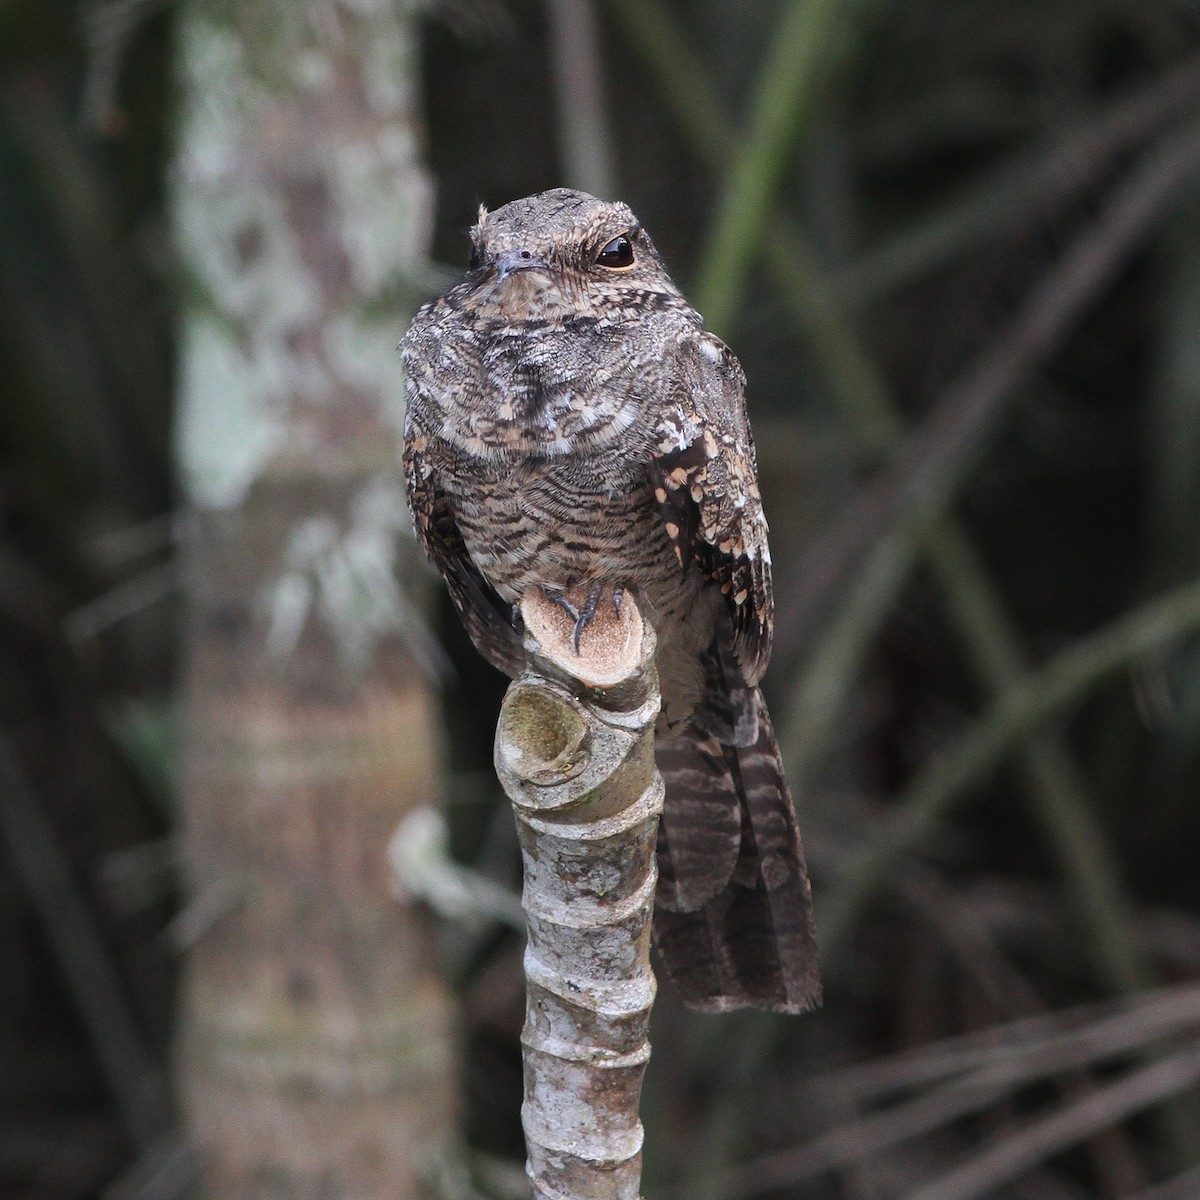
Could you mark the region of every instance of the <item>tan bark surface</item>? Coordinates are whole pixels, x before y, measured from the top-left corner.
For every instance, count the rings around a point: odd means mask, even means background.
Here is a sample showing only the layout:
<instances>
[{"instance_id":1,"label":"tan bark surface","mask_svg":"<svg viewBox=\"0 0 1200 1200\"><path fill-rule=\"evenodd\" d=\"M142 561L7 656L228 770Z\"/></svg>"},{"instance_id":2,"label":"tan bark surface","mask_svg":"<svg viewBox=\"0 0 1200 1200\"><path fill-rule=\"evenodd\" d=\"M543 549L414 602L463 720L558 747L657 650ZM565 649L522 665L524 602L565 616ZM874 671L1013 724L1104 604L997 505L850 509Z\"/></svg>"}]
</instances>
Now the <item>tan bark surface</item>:
<instances>
[{"instance_id":1,"label":"tan bark surface","mask_svg":"<svg viewBox=\"0 0 1200 1200\"><path fill-rule=\"evenodd\" d=\"M642 1080L650 1049L646 1034L656 986L648 958L656 874L655 847L664 789L654 761L654 724L660 701L653 664L654 636L629 595L617 607L605 596L575 651L572 617L538 593L523 599L530 664L506 694L497 729L495 765L514 807L524 864L523 904L527 915L527 1011L523 1034L525 1093L522 1116L534 1196L582 1200L638 1200L643 1132L638 1113Z\"/></svg>"},{"instance_id":2,"label":"tan bark surface","mask_svg":"<svg viewBox=\"0 0 1200 1200\"><path fill-rule=\"evenodd\" d=\"M206 1160L207 1194L214 1197L404 1198L419 1195L451 1127L455 1074L450 1011L415 910L399 907L390 893L385 849L397 821L435 794L436 733L417 611L395 582L408 546L397 451L400 368L394 348L405 323L405 289L425 256L430 204L415 134L412 14L401 4L257 1L235 5L195 0L182 15L183 99L174 216L184 274L179 463L192 514L187 549L190 614L185 651L183 803L193 899L182 926L191 941L182 991L178 1074L192 1137Z\"/></svg>"}]
</instances>

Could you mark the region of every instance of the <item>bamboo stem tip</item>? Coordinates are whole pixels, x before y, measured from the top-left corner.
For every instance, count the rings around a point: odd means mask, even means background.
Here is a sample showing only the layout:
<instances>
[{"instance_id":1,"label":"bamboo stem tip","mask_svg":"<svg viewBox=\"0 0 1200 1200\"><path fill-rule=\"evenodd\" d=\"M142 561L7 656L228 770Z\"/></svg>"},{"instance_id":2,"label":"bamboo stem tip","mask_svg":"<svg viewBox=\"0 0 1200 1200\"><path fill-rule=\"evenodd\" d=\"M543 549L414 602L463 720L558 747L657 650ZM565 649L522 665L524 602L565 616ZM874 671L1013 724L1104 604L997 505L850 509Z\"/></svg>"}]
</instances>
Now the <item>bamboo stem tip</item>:
<instances>
[{"instance_id":1,"label":"bamboo stem tip","mask_svg":"<svg viewBox=\"0 0 1200 1200\"><path fill-rule=\"evenodd\" d=\"M644 628L642 617L632 596L605 584L597 595L589 594L589 585L582 584L563 593L561 599L553 599L539 588L530 589L521 599L520 608L526 627L536 640L541 654L556 666L589 687L609 687L630 677L642 665ZM594 609L576 636L578 617L588 606Z\"/></svg>"}]
</instances>

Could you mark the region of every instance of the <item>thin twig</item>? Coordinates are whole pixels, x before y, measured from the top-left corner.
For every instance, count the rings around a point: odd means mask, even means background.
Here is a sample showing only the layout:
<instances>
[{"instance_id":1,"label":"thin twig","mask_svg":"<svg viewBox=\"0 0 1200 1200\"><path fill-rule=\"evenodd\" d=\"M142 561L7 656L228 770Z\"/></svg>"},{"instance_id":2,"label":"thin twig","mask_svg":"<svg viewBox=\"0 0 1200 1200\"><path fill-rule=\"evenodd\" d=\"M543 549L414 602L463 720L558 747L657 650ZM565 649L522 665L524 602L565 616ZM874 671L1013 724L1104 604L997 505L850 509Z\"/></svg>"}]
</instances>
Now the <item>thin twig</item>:
<instances>
[{"instance_id":1,"label":"thin twig","mask_svg":"<svg viewBox=\"0 0 1200 1200\"><path fill-rule=\"evenodd\" d=\"M1094 800L1060 734L1043 729L1030 736L1020 747L1017 764L1032 797L1032 813L1066 883L1076 925L1087 934L1082 941L1098 975L1118 992L1131 993L1152 982L1149 954L1135 934L1135 914L1118 857L1099 821ZM951 627L963 644L969 661L992 694L998 694L1017 683L1030 667L969 539L958 522L948 518L931 528L924 543L929 562L952 620Z\"/></svg>"},{"instance_id":2,"label":"thin twig","mask_svg":"<svg viewBox=\"0 0 1200 1200\"><path fill-rule=\"evenodd\" d=\"M799 1104L814 1103L836 1090L847 1102L858 1104L880 1101L891 1095L1013 1061L1028 1059L1036 1063L1043 1055L1054 1057L1071 1050L1078 1064L1093 1063L1130 1052L1200 1024L1200 983L1192 982L1145 992L1121 1003L1090 1004L1050 1013L1042 1013L967 1033L850 1068L823 1073L808 1080L796 1097Z\"/></svg>"},{"instance_id":3,"label":"thin twig","mask_svg":"<svg viewBox=\"0 0 1200 1200\"><path fill-rule=\"evenodd\" d=\"M8 736L0 731L0 833L8 845L10 858L45 928L59 964L89 1034L126 1131L138 1148L149 1151L170 1122L165 1080L149 1054L124 997L98 928L72 877L53 832L40 809Z\"/></svg>"},{"instance_id":4,"label":"thin twig","mask_svg":"<svg viewBox=\"0 0 1200 1200\"><path fill-rule=\"evenodd\" d=\"M135 615L169 597L179 586L179 568L176 562L170 561L162 564L149 567L71 611L64 620L65 634L76 646L85 643L116 623Z\"/></svg>"},{"instance_id":5,"label":"thin twig","mask_svg":"<svg viewBox=\"0 0 1200 1200\"><path fill-rule=\"evenodd\" d=\"M1200 168L1200 128L1194 124L1157 147L1115 193L1093 226L1085 230L1019 311L1004 334L936 404L893 468L872 484L822 538L822 544L807 556L801 579L814 578L799 594L793 609L801 629L814 626L835 597L840 605L846 577L871 547L893 533L913 533L946 507L957 493L1024 376L1052 348L1159 217L1167 203Z\"/></svg>"},{"instance_id":6,"label":"thin twig","mask_svg":"<svg viewBox=\"0 0 1200 1200\"><path fill-rule=\"evenodd\" d=\"M947 1079L928 1091L875 1114L837 1127L801 1146L759 1157L715 1179L713 1191L728 1200L737 1200L789 1186L889 1150L976 1112L1032 1083L1068 1070L1090 1066L1144 1050L1164 1036L1200 1026L1200 986L1190 985L1165 991L1151 1002L1072 1028L1062 1028L1092 1008L1030 1018L922 1048L923 1059L912 1053L854 1071L825 1074L809 1081L795 1098L797 1104L826 1104L833 1095L843 1104L856 1105L882 1093L875 1085L882 1083L885 1090ZM1106 1127L1102 1124L1080 1131L1079 1140ZM1087 1099L1068 1104L1062 1111L1074 1111L1087 1104ZM974 1044L967 1050L957 1048L964 1040Z\"/></svg>"},{"instance_id":7,"label":"thin twig","mask_svg":"<svg viewBox=\"0 0 1200 1200\"><path fill-rule=\"evenodd\" d=\"M1003 949L981 914L947 885L936 870L916 864L897 881L897 894L903 904L916 907L923 921L939 933L948 951L956 956L964 978L986 997L986 1003L1003 1014L1028 1015L1046 1011L1034 984ZM1085 1147L1103 1196L1127 1196L1144 1185L1148 1177L1130 1130L1121 1127L1104 1130L1089 1138ZM1037 1077L1046 1071L1046 1081L1064 1101L1073 1101L1095 1089L1090 1058L1072 1055L1066 1063L1040 1059L1031 1067ZM994 1107L979 1115L988 1122L1016 1096L1017 1084ZM1142 1046L1142 1057L1149 1061L1158 1049ZM1028 1078L1031 1064L1027 1061L1018 1071ZM1191 1010L1196 1024L1200 1024L1200 1010Z\"/></svg>"},{"instance_id":8,"label":"thin twig","mask_svg":"<svg viewBox=\"0 0 1200 1200\"><path fill-rule=\"evenodd\" d=\"M1200 56L1192 56L1145 86L1055 133L1053 142L1006 161L963 194L953 197L927 216L909 224L901 233L868 252L830 279L833 298L841 305L856 306L872 302L918 275L929 272L959 254L968 244L1015 227L1088 186L1113 159L1153 135L1158 127L1188 111L1200 93Z\"/></svg>"},{"instance_id":9,"label":"thin twig","mask_svg":"<svg viewBox=\"0 0 1200 1200\"><path fill-rule=\"evenodd\" d=\"M1200 626L1200 583L1191 582L1137 608L1100 631L1082 639L1000 696L977 720L956 739L953 748L931 761L900 794L894 817L877 830L861 853L847 866L819 912L824 962L828 971L845 950L847 940L862 911L882 885L897 859L917 846L929 828L969 786L995 767L1019 740L1058 711L1077 701L1107 676L1130 665L1146 653L1163 648Z\"/></svg>"},{"instance_id":10,"label":"thin twig","mask_svg":"<svg viewBox=\"0 0 1200 1200\"><path fill-rule=\"evenodd\" d=\"M965 377L943 396L893 466L866 488L802 562L790 614L803 642L816 641L809 666L794 691L788 734L782 739L789 767L803 777L821 754L870 642L914 565L921 538L953 502L1017 393L1017 383L1050 351L1161 214L1168 200L1200 169L1200 129L1194 125L1157 148L1111 200L1095 226L1085 232L1024 305L1005 334ZM837 613L817 642L817 631L836 604Z\"/></svg>"},{"instance_id":11,"label":"thin twig","mask_svg":"<svg viewBox=\"0 0 1200 1200\"><path fill-rule=\"evenodd\" d=\"M1155 1187L1138 1194L1133 1200L1193 1200L1200 1195L1200 1164Z\"/></svg>"},{"instance_id":12,"label":"thin twig","mask_svg":"<svg viewBox=\"0 0 1200 1200\"><path fill-rule=\"evenodd\" d=\"M975 1200L995 1194L996 1188L1091 1134L1111 1126L1132 1113L1139 1112L1192 1086L1200 1077L1200 1041L1193 1041L1184 1049L1152 1065L1136 1071L1074 1103L1062 1107L1049 1116L1035 1121L1018 1133L995 1144L960 1167L912 1193L909 1200Z\"/></svg>"}]
</instances>

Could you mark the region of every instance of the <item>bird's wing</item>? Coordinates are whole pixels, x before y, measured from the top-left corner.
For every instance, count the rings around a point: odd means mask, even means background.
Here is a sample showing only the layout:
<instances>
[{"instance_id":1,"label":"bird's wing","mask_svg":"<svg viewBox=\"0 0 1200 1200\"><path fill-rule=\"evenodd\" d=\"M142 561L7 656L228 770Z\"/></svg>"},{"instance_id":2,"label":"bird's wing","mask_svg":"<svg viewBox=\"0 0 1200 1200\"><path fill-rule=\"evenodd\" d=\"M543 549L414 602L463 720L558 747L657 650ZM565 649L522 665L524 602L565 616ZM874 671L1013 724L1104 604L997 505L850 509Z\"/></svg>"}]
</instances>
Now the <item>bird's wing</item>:
<instances>
[{"instance_id":1,"label":"bird's wing","mask_svg":"<svg viewBox=\"0 0 1200 1200\"><path fill-rule=\"evenodd\" d=\"M755 452L745 411L743 371L730 351L716 338L705 333L682 344L672 368L673 390L656 428L654 454L649 465L650 481L681 570L695 563L705 577L723 593L733 625L733 648L747 684L757 684L769 661L773 615L770 556L758 482Z\"/></svg>"},{"instance_id":2,"label":"bird's wing","mask_svg":"<svg viewBox=\"0 0 1200 1200\"><path fill-rule=\"evenodd\" d=\"M770 654L773 611L767 532L757 483L755 455L744 406L744 377L734 357L716 338L700 334L681 345L670 367L673 384L657 426L655 451L650 466L651 483L681 569L697 569L723 595L730 624L717 629L705 659L704 695L687 726L656 738L656 759L666 784L666 802L659 830L659 878L654 933L664 967L689 1004L715 1011L749 1005L799 1012L819 1002L820 984L806 864L778 746L758 684Z\"/></svg>"},{"instance_id":3,"label":"bird's wing","mask_svg":"<svg viewBox=\"0 0 1200 1200\"><path fill-rule=\"evenodd\" d=\"M452 601L476 648L493 665L512 678L521 672L524 656L519 629L515 628L512 610L487 582L470 557L449 500L439 481L428 437L411 427L406 434L403 461L409 500L416 536L446 581Z\"/></svg>"}]
</instances>

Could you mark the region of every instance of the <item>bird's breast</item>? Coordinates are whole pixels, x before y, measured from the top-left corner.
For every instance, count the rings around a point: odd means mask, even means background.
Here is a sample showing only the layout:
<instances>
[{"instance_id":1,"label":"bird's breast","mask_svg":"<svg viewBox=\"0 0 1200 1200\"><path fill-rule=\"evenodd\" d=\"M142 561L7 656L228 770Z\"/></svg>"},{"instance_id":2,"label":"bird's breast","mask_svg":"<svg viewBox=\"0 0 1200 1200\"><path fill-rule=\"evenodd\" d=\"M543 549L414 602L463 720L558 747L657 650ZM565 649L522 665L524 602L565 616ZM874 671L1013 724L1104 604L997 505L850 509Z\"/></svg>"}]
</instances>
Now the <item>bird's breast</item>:
<instances>
[{"instance_id":1,"label":"bird's breast","mask_svg":"<svg viewBox=\"0 0 1200 1200\"><path fill-rule=\"evenodd\" d=\"M454 387L436 389L444 439L476 458L514 460L525 456L564 457L579 453L593 453L624 440L638 422L646 406L645 370L639 370L639 358L624 327L577 315L569 320L528 319L519 323L464 325L440 332L439 351L454 365Z\"/></svg>"},{"instance_id":2,"label":"bird's breast","mask_svg":"<svg viewBox=\"0 0 1200 1200\"><path fill-rule=\"evenodd\" d=\"M529 586L568 587L581 580L601 579L653 590L679 571L644 471L638 461L620 454L529 457L507 464L488 462L486 470L466 470L459 481L448 480L457 519L473 561L507 601L515 602Z\"/></svg>"},{"instance_id":3,"label":"bird's breast","mask_svg":"<svg viewBox=\"0 0 1200 1200\"><path fill-rule=\"evenodd\" d=\"M596 398L591 389L581 384L550 384L527 373L515 381L508 379L503 386L489 388L485 393L489 401L474 408L458 406L445 412L440 436L472 458L513 465L529 460L573 458L581 453L595 452L618 441L638 422L639 404L635 396Z\"/></svg>"}]
</instances>

